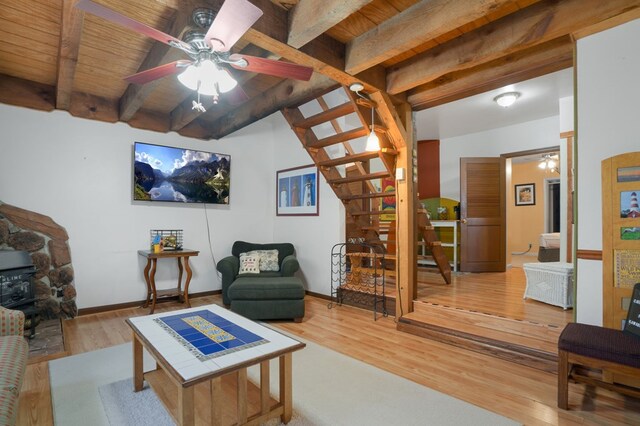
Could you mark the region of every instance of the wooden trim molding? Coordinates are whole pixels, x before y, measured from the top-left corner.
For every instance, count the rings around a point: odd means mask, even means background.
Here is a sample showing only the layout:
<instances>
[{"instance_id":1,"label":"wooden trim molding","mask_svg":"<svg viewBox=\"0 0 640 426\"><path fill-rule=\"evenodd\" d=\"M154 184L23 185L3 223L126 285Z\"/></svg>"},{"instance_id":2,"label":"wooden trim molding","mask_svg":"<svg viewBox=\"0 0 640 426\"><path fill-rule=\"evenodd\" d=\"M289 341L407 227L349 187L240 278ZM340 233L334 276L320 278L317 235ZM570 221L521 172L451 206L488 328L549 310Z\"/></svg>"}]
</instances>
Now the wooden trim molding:
<instances>
[{"instance_id":1,"label":"wooden trim molding","mask_svg":"<svg viewBox=\"0 0 640 426\"><path fill-rule=\"evenodd\" d=\"M305 293L310 296L329 301L331 301L334 299L329 295L327 295L310 291L307 290Z\"/></svg>"},{"instance_id":2,"label":"wooden trim molding","mask_svg":"<svg viewBox=\"0 0 640 426\"><path fill-rule=\"evenodd\" d=\"M110 305L105 305L80 309L78 311L78 316L87 315L122 309L142 306L146 302L143 300L139 300L141 301L136 301ZM220 294L222 293L222 290L212 290L214 291L209 291L190 294L189 299Z\"/></svg>"},{"instance_id":3,"label":"wooden trim molding","mask_svg":"<svg viewBox=\"0 0 640 426\"><path fill-rule=\"evenodd\" d=\"M603 257L602 250L594 250L578 249L576 253L576 255L577 259L590 260L597 260L602 261Z\"/></svg>"},{"instance_id":4,"label":"wooden trim molding","mask_svg":"<svg viewBox=\"0 0 640 426\"><path fill-rule=\"evenodd\" d=\"M560 134L560 138L562 139L573 138L574 136L574 132L572 129L571 131L561 132Z\"/></svg>"}]
</instances>

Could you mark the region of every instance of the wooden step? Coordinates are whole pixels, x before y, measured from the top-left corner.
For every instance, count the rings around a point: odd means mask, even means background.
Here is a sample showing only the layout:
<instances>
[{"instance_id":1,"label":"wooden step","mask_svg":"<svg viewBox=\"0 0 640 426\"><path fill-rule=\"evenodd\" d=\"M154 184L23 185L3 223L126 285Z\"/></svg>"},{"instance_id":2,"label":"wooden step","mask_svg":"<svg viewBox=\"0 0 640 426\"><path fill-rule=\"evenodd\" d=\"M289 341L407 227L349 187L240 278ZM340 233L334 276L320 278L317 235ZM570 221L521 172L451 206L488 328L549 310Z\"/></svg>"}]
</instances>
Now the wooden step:
<instances>
[{"instance_id":1,"label":"wooden step","mask_svg":"<svg viewBox=\"0 0 640 426\"><path fill-rule=\"evenodd\" d=\"M349 163L358 162L362 162L367 161L374 158L378 158L378 151L366 151L364 152L350 155L346 155L343 157L322 161L318 162L317 165L319 167L332 167Z\"/></svg>"},{"instance_id":2,"label":"wooden step","mask_svg":"<svg viewBox=\"0 0 640 426\"><path fill-rule=\"evenodd\" d=\"M323 148L355 139L369 135L369 129L362 127L358 128L334 135L321 139L313 143L308 143L304 146L308 149L318 149Z\"/></svg>"},{"instance_id":3,"label":"wooden step","mask_svg":"<svg viewBox=\"0 0 640 426\"><path fill-rule=\"evenodd\" d=\"M360 194L340 197L342 201L345 201L363 199L379 198L386 197L395 197L396 193L395 191L390 191L386 192L380 192Z\"/></svg>"},{"instance_id":4,"label":"wooden step","mask_svg":"<svg viewBox=\"0 0 640 426\"><path fill-rule=\"evenodd\" d=\"M327 181L329 184L333 184L338 185L348 183L368 180L377 179L388 177L392 177L389 172L385 171L381 171L383 172L379 172L357 176L353 176L342 178L334 179L330 179Z\"/></svg>"},{"instance_id":5,"label":"wooden step","mask_svg":"<svg viewBox=\"0 0 640 426\"><path fill-rule=\"evenodd\" d=\"M542 324L494 316L489 314L423 302L415 301L414 312L405 315L398 321L398 330L450 344L552 373L557 371L557 340L563 328L552 324ZM452 323L456 323L456 331L450 328Z\"/></svg>"},{"instance_id":6,"label":"wooden step","mask_svg":"<svg viewBox=\"0 0 640 426\"><path fill-rule=\"evenodd\" d=\"M293 127L307 129L349 114L355 112L355 106L350 102L348 102L343 104L301 120L294 122Z\"/></svg>"}]
</instances>

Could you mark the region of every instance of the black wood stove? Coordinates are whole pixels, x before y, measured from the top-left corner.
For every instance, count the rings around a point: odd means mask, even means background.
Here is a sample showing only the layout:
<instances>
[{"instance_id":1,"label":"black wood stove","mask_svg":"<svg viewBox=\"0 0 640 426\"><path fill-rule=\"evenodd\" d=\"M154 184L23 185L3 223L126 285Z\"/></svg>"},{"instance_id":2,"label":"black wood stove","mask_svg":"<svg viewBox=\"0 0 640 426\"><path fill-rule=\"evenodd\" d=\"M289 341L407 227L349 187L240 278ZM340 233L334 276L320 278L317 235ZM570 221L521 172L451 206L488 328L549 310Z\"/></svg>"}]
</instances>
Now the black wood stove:
<instances>
[{"instance_id":1,"label":"black wood stove","mask_svg":"<svg viewBox=\"0 0 640 426\"><path fill-rule=\"evenodd\" d=\"M31 257L28 252L22 251L8 251L0 250L0 305L6 308L13 309L22 310L30 321L28 321L30 330L30 337L34 337L36 324L35 319L36 311L34 305L35 301L34 292L34 284L33 282L36 269L32 262Z\"/></svg>"}]
</instances>

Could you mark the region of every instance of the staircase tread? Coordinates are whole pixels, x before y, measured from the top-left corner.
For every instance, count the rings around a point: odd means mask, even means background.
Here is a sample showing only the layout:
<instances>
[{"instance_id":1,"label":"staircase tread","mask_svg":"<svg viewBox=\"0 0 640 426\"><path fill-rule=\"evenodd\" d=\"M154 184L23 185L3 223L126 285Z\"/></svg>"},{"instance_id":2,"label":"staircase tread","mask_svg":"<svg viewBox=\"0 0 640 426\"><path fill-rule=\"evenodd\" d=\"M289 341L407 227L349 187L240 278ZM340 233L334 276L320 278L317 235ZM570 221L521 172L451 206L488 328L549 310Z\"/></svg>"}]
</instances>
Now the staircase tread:
<instances>
[{"instance_id":1,"label":"staircase tread","mask_svg":"<svg viewBox=\"0 0 640 426\"><path fill-rule=\"evenodd\" d=\"M317 149L327 147L333 145L362 137L367 135L369 131L365 127L362 127L340 133L320 139L315 142L306 144L306 148L311 149Z\"/></svg>"},{"instance_id":2,"label":"staircase tread","mask_svg":"<svg viewBox=\"0 0 640 426\"><path fill-rule=\"evenodd\" d=\"M354 154L349 154L342 157L337 158L318 162L317 165L321 167L328 167L345 164L352 162L364 161L375 158L379 156L378 152L370 152L365 152Z\"/></svg>"},{"instance_id":3,"label":"staircase tread","mask_svg":"<svg viewBox=\"0 0 640 426\"><path fill-rule=\"evenodd\" d=\"M293 126L299 128L309 128L349 114L355 111L355 106L350 101L345 103L298 121L294 122Z\"/></svg>"}]
</instances>

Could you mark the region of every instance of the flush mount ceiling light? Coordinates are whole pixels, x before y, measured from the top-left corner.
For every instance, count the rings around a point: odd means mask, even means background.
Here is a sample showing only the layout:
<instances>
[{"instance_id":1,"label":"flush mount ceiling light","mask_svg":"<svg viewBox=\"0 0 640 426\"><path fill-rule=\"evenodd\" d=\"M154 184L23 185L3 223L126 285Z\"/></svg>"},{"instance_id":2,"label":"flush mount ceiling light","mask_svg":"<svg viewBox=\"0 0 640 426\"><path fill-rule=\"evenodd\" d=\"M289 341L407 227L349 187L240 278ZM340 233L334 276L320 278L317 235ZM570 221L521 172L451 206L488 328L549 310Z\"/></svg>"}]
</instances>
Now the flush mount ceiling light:
<instances>
[{"instance_id":1,"label":"flush mount ceiling light","mask_svg":"<svg viewBox=\"0 0 640 426\"><path fill-rule=\"evenodd\" d=\"M364 89L364 86L360 83L354 83L349 86L350 90L354 92L360 97L371 102L371 125L370 132L367 138L365 149L365 151L380 151L380 146L379 139L374 129L374 104L371 100L360 93L360 91Z\"/></svg>"},{"instance_id":2,"label":"flush mount ceiling light","mask_svg":"<svg viewBox=\"0 0 640 426\"><path fill-rule=\"evenodd\" d=\"M510 106L520 97L520 93L518 92L506 92L495 97L494 100L497 104L505 108Z\"/></svg>"}]
</instances>

